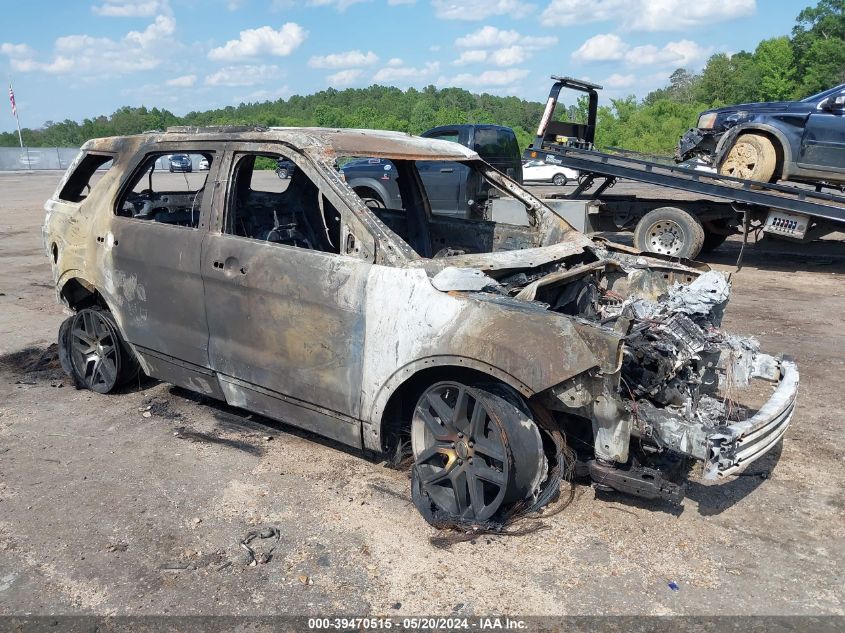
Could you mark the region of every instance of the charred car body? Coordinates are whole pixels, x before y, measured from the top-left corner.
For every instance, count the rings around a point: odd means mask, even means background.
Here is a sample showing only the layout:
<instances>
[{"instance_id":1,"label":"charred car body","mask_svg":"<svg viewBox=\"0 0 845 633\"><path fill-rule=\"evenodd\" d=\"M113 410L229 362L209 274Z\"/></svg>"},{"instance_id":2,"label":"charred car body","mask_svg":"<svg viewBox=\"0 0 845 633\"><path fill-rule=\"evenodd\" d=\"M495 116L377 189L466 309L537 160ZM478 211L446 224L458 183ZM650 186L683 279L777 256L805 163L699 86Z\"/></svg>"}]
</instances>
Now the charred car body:
<instances>
[{"instance_id":1,"label":"charred car body","mask_svg":"<svg viewBox=\"0 0 845 633\"><path fill-rule=\"evenodd\" d=\"M724 276L692 262L654 258L582 235L526 190L458 144L395 133L357 130L173 128L167 132L88 141L47 204L44 237L60 299L74 312L59 331L62 364L80 385L106 394L142 371L157 378L367 450L392 453L409 438L413 453L412 498L428 521L484 522L549 501L576 458L598 486L649 497L679 500L684 490L674 478L689 460L704 463L703 477L713 480L737 472L772 448L787 431L799 379L793 361L760 353L754 340L731 336L718 328L730 287ZM415 161L459 162L486 180L498 201L523 209L526 225L433 215ZM369 209L336 169L339 159L378 156L392 162L401 199L390 208ZM176 153L209 160L210 170L187 178L154 172L157 158ZM291 160L297 167L289 181L253 168L258 157ZM753 381L767 392L753 409L739 406L746 386ZM107 161L114 161L98 181L91 176Z\"/></svg>"},{"instance_id":2,"label":"charred car body","mask_svg":"<svg viewBox=\"0 0 845 633\"><path fill-rule=\"evenodd\" d=\"M697 127L688 131L679 142L675 158L679 162L693 160L716 169L722 174L766 182L774 182L781 179L816 184L845 184L845 83L800 101L753 103L722 107L700 113Z\"/></svg>"}]
</instances>

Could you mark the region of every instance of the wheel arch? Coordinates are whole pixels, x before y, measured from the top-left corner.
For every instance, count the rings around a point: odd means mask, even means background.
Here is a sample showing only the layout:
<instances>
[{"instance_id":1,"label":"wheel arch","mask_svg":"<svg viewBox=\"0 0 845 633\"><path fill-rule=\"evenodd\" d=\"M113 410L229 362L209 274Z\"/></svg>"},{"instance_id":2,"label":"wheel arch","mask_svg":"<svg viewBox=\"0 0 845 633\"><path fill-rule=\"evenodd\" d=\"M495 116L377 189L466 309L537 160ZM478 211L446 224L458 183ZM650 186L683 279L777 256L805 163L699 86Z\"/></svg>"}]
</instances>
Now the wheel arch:
<instances>
[{"instance_id":1,"label":"wheel arch","mask_svg":"<svg viewBox=\"0 0 845 633\"><path fill-rule=\"evenodd\" d=\"M409 406L413 407L422 390L436 382L452 380L474 384L485 382L503 383L514 389L528 399L536 393L527 385L512 375L496 367L472 358L457 356L442 356L417 360L396 371L378 391L370 409L370 414L364 417L363 430L364 447L380 452L390 448L390 443L396 440L397 432L410 423L410 417L405 416Z\"/></svg>"},{"instance_id":2,"label":"wheel arch","mask_svg":"<svg viewBox=\"0 0 845 633\"><path fill-rule=\"evenodd\" d=\"M390 207L391 197L385 187L375 179L365 178L356 178L347 182L347 185L356 192L360 189L366 188L371 190L378 194L381 198L386 207Z\"/></svg>"},{"instance_id":3,"label":"wheel arch","mask_svg":"<svg viewBox=\"0 0 845 633\"><path fill-rule=\"evenodd\" d=\"M745 134L758 134L766 137L772 142L777 155L776 160L775 173L779 178L784 179L788 177L790 172L788 168L793 162L790 145L784 133L773 125L756 122L738 125L722 136L717 145L715 154L717 158L716 164L718 169L729 153L730 149L739 137Z\"/></svg>"},{"instance_id":4,"label":"wheel arch","mask_svg":"<svg viewBox=\"0 0 845 633\"><path fill-rule=\"evenodd\" d=\"M59 297L69 308L75 312L87 307L98 306L107 309L111 311L109 306L103 294L97 289L95 285L80 275L74 273L79 271L68 271L66 277L57 284L57 290Z\"/></svg>"}]
</instances>

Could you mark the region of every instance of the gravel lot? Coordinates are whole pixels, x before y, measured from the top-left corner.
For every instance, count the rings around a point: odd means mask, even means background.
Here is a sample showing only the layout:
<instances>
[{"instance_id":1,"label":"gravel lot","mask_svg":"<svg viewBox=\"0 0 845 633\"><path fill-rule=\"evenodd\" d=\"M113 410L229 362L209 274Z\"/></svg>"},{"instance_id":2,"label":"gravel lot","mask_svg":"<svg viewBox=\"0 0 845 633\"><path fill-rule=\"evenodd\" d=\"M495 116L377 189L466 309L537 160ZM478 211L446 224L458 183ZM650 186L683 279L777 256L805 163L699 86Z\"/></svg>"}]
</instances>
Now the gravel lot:
<instances>
[{"instance_id":1,"label":"gravel lot","mask_svg":"<svg viewBox=\"0 0 845 633\"><path fill-rule=\"evenodd\" d=\"M75 390L58 367L50 347L64 314L52 291L50 269L40 245L41 208L61 174L0 174L0 530L0 614L92 613L101 614L556 614L845 614L845 502L842 457L845 447L843 326L845 254L842 241L783 248L775 254L753 246L746 251L744 269L733 277L734 293L725 326L739 334L758 336L766 350L787 352L798 359L802 381L798 409L782 447L753 466L752 472L719 486L691 483L682 509L615 496L597 499L592 488L576 485L574 502L559 514L538 520L544 529L522 537L483 537L443 549L429 541L436 534L409 503L409 478L351 450L152 380L113 397ZM268 526L280 528L280 538L269 563L246 567L238 541L250 531ZM719 270L731 271L740 245L733 239L707 260Z\"/></svg>"}]
</instances>

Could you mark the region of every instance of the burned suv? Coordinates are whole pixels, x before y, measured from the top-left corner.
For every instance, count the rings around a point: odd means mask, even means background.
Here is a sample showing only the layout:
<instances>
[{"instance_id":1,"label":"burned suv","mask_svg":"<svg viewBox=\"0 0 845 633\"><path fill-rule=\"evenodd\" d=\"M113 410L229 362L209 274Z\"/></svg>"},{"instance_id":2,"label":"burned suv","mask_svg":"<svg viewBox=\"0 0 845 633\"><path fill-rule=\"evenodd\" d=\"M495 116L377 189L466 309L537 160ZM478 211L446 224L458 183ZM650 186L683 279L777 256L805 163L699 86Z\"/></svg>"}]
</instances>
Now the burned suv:
<instances>
[{"instance_id":1,"label":"burned suv","mask_svg":"<svg viewBox=\"0 0 845 633\"><path fill-rule=\"evenodd\" d=\"M755 340L731 335L718 328L730 289L727 278L696 263L652 257L578 233L545 204L459 144L381 131L304 129L172 128L168 132L99 139L86 143L47 204L43 235L59 298L74 312L59 330L62 365L80 387L109 394L139 372L363 449L393 455L408 445L412 454L411 497L429 522L485 523L541 507L557 494L561 479L574 471L604 489L679 502L691 463L702 462L705 480L735 474L769 451L784 435L792 414L799 376L792 360L761 353ZM460 163L490 184L485 206L522 212L524 222L505 225L479 217L434 216L417 161ZM344 181L337 162L361 157L384 157L394 165L400 198L386 208L369 208ZM172 175L156 167L162 157L177 153L209 161L209 172ZM297 164L290 180L279 180L271 168L281 158Z\"/></svg>"}]
</instances>

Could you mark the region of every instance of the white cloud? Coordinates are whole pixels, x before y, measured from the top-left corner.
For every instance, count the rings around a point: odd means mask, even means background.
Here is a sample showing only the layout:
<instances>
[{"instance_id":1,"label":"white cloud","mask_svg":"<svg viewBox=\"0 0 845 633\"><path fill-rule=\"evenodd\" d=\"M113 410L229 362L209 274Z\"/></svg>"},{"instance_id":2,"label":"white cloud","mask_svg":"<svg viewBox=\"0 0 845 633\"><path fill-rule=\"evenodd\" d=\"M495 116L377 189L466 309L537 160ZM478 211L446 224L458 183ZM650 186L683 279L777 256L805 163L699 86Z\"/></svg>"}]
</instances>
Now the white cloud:
<instances>
[{"instance_id":1,"label":"white cloud","mask_svg":"<svg viewBox=\"0 0 845 633\"><path fill-rule=\"evenodd\" d=\"M606 88L609 89L628 88L636 83L636 77L632 74L623 75L615 73L611 75L600 83Z\"/></svg>"},{"instance_id":2,"label":"white cloud","mask_svg":"<svg viewBox=\"0 0 845 633\"><path fill-rule=\"evenodd\" d=\"M649 65L683 67L700 65L713 51L712 47L703 47L691 40L682 40L668 43L661 47L650 44L631 47L616 34L598 34L584 42L571 56L574 61L583 62L623 61L630 66L645 66Z\"/></svg>"},{"instance_id":3,"label":"white cloud","mask_svg":"<svg viewBox=\"0 0 845 633\"><path fill-rule=\"evenodd\" d=\"M613 21L619 23L622 28L641 31L655 31L686 30L704 25L727 21L752 15L756 12L756 0L697 0L693 2L689 0L593 0L589 3L582 0L552 0L541 14L541 23L545 26L561 26L580 25L591 22Z\"/></svg>"},{"instance_id":4,"label":"white cloud","mask_svg":"<svg viewBox=\"0 0 845 633\"><path fill-rule=\"evenodd\" d=\"M386 65L390 67L396 67L403 66L404 64L403 60L401 58L395 57L394 58L390 58Z\"/></svg>"},{"instance_id":5,"label":"white cloud","mask_svg":"<svg viewBox=\"0 0 845 633\"><path fill-rule=\"evenodd\" d=\"M267 100L285 98L290 96L291 92L288 85L285 85L280 88L273 90L262 89L254 91L245 96L250 100ZM239 102L240 100L236 98L234 101Z\"/></svg>"},{"instance_id":6,"label":"white cloud","mask_svg":"<svg viewBox=\"0 0 845 633\"><path fill-rule=\"evenodd\" d=\"M306 6L313 7L335 7L340 12L344 12L346 9L355 4L370 1L368 0L307 0Z\"/></svg>"},{"instance_id":7,"label":"white cloud","mask_svg":"<svg viewBox=\"0 0 845 633\"><path fill-rule=\"evenodd\" d=\"M149 17L161 13L169 13L169 8L166 0L104 0L103 4L91 6L91 11L97 15L112 17Z\"/></svg>"},{"instance_id":8,"label":"white cloud","mask_svg":"<svg viewBox=\"0 0 845 633\"><path fill-rule=\"evenodd\" d=\"M636 11L635 7L642 0L593 0L589 2L582 0L551 0L550 4L543 11L540 17L541 23L545 26L565 26L617 19L624 15L627 10Z\"/></svg>"},{"instance_id":9,"label":"white cloud","mask_svg":"<svg viewBox=\"0 0 845 633\"><path fill-rule=\"evenodd\" d=\"M704 61L713 51L712 47L705 48L690 40L683 40L675 42L669 42L662 48L658 48L652 45L645 45L632 48L626 55L626 61L631 65L671 65L677 67L695 66Z\"/></svg>"},{"instance_id":10,"label":"white cloud","mask_svg":"<svg viewBox=\"0 0 845 633\"><path fill-rule=\"evenodd\" d=\"M503 30L488 25L455 40L455 47L469 49L461 52L460 56L453 63L457 65L463 65L488 61L499 66L511 66L521 64L532 56L533 51L555 45L559 40L554 36L535 37L531 36L524 36L515 30Z\"/></svg>"},{"instance_id":11,"label":"white cloud","mask_svg":"<svg viewBox=\"0 0 845 633\"><path fill-rule=\"evenodd\" d=\"M308 65L315 68L327 68L331 69L367 66L377 63L379 59L377 55L371 51L364 53L358 50L354 50L341 53L335 53L323 56L315 56L310 58Z\"/></svg>"},{"instance_id":12,"label":"white cloud","mask_svg":"<svg viewBox=\"0 0 845 633\"><path fill-rule=\"evenodd\" d=\"M501 46L506 46L514 44L521 39L520 33L514 30L501 30L495 27L487 25L476 31L465 36L455 40L455 46L462 48L491 48Z\"/></svg>"},{"instance_id":13,"label":"white cloud","mask_svg":"<svg viewBox=\"0 0 845 633\"><path fill-rule=\"evenodd\" d=\"M597 34L584 42L571 56L573 60L585 62L600 61L619 60L623 58L629 47L618 35L612 34Z\"/></svg>"},{"instance_id":14,"label":"white cloud","mask_svg":"<svg viewBox=\"0 0 845 633\"><path fill-rule=\"evenodd\" d=\"M401 60L396 59L400 64L391 64L389 61L388 65L376 72L372 80L377 83L385 83L390 84L395 83L412 84L424 79L429 78L439 72L439 62L433 62L428 63L423 67L410 67L401 65Z\"/></svg>"},{"instance_id":15,"label":"white cloud","mask_svg":"<svg viewBox=\"0 0 845 633\"><path fill-rule=\"evenodd\" d=\"M522 69L510 69L508 70L488 70L478 74L465 73L457 75L451 80L454 85L478 87L499 86L503 86L511 84L523 78L528 75L529 71Z\"/></svg>"},{"instance_id":16,"label":"white cloud","mask_svg":"<svg viewBox=\"0 0 845 633\"><path fill-rule=\"evenodd\" d=\"M217 61L231 61L245 59L262 55L287 56L300 46L308 36L308 32L299 25L293 22L287 22L278 31L269 26L241 31L238 39L228 41L225 45L211 50L208 54L209 59Z\"/></svg>"},{"instance_id":17,"label":"white cloud","mask_svg":"<svg viewBox=\"0 0 845 633\"><path fill-rule=\"evenodd\" d=\"M756 12L756 0L697 0L693 2L686 0L641 0L641 10L632 14L629 28L636 30L652 31L673 30L684 30L707 24L722 22L752 15Z\"/></svg>"},{"instance_id":18,"label":"white cloud","mask_svg":"<svg viewBox=\"0 0 845 633\"><path fill-rule=\"evenodd\" d=\"M520 64L529 58L531 55L524 47L517 45L493 51L490 55L490 61L497 66L512 66Z\"/></svg>"},{"instance_id":19,"label":"white cloud","mask_svg":"<svg viewBox=\"0 0 845 633\"><path fill-rule=\"evenodd\" d=\"M23 58L35 56L35 51L28 45L24 43L19 44L7 43L2 43L0 46L0 53L13 58Z\"/></svg>"},{"instance_id":20,"label":"white cloud","mask_svg":"<svg viewBox=\"0 0 845 633\"><path fill-rule=\"evenodd\" d=\"M36 60L31 49L20 49L20 45L10 45L9 52L11 69L23 72L37 71L55 74L73 73L79 77L117 75L152 69L159 66L174 44L171 37L175 31L175 20L170 16L160 15L143 31L131 31L119 40L82 34L59 37L55 40L53 59L45 62Z\"/></svg>"},{"instance_id":21,"label":"white cloud","mask_svg":"<svg viewBox=\"0 0 845 633\"><path fill-rule=\"evenodd\" d=\"M485 50L468 50L462 52L458 59L453 62L456 65L463 65L475 63L480 63L486 61L489 53Z\"/></svg>"},{"instance_id":22,"label":"white cloud","mask_svg":"<svg viewBox=\"0 0 845 633\"><path fill-rule=\"evenodd\" d=\"M173 78L166 81L165 84L172 87L192 87L196 82L197 76L193 74L189 74Z\"/></svg>"},{"instance_id":23,"label":"white cloud","mask_svg":"<svg viewBox=\"0 0 845 633\"><path fill-rule=\"evenodd\" d=\"M213 73L206 76L204 82L207 86L249 86L264 82L271 81L280 78L283 74L277 65L244 65L240 66L230 66L222 68Z\"/></svg>"},{"instance_id":24,"label":"white cloud","mask_svg":"<svg viewBox=\"0 0 845 633\"><path fill-rule=\"evenodd\" d=\"M485 19L490 16L499 15L507 15L514 18L521 18L536 9L535 5L526 3L519 0L432 0L437 17L442 19L475 21Z\"/></svg>"},{"instance_id":25,"label":"white cloud","mask_svg":"<svg viewBox=\"0 0 845 633\"><path fill-rule=\"evenodd\" d=\"M336 73L332 74L327 77L327 81L332 87L348 86L358 82L363 76L363 70L354 68L340 71Z\"/></svg>"}]
</instances>

